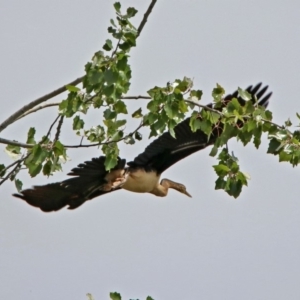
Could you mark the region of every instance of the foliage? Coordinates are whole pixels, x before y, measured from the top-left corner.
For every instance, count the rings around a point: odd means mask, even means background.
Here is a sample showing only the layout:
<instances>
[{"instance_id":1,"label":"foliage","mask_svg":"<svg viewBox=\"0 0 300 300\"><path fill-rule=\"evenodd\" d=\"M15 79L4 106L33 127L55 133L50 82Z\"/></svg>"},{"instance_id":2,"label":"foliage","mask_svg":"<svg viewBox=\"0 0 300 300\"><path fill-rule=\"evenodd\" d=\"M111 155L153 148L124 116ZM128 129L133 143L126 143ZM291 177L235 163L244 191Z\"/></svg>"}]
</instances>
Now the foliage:
<instances>
[{"instance_id":1,"label":"foliage","mask_svg":"<svg viewBox=\"0 0 300 300\"><path fill-rule=\"evenodd\" d=\"M288 120L281 126L274 123L272 113L264 108L258 105L247 91L238 88L239 96L245 101L243 106L235 97L230 101L224 102L225 89L219 84L212 90L212 104L208 106L200 104L202 91L198 89L193 89L193 81L189 78L177 79L164 85L151 88L143 98L148 100L146 113L140 107L129 116L126 101L131 98L138 99L139 97L130 97L126 96L130 86L132 74L129 62L130 52L135 45L140 32L130 21L137 13L136 8L130 7L123 13L119 1L114 6L116 15L115 19L111 19L108 31L110 38L106 39L101 50L96 52L91 59L85 66L85 74L82 80L83 85L82 89L70 84L65 87L68 92L67 98L60 102L58 116L50 127L49 132L40 139L36 138L36 129L32 127L28 131L25 144L15 141L1 140L8 145L5 150L15 161L9 165L0 164L0 185L8 179L14 181L18 190L22 189L22 183L17 177L20 170L26 168L31 178L41 173L48 176L62 169L62 163L67 160L67 147L77 148L94 146L100 147L106 158L105 164L107 171L115 166L119 152L119 145L121 141L131 145L143 138L139 130L143 127L149 127L149 137L157 136L167 130L176 138L174 128L181 121L186 118L187 114L191 115L190 126L192 131L202 130L209 138L213 135L218 137L213 145L210 155L217 158L218 163L213 166L217 176L214 189L222 189L231 196L238 197L242 190L243 186L247 186L249 177L241 171L237 158L228 149L228 139L235 138L245 146L251 142L258 149L261 143L262 133L266 134L269 140L268 153L278 156L280 162L289 162L293 167L299 163L300 155L300 132L291 130L292 123ZM66 146L59 138L64 118L72 118L72 131L82 139L78 145ZM100 110L103 116L103 121L88 129L85 121L91 109ZM129 133L125 131L127 122L132 119L140 119L140 125L133 131ZM58 122L55 136L52 140L49 138L52 127ZM22 117L34 111L32 107L23 113ZM89 144L81 144L84 139ZM0 125L0 130L6 127Z\"/></svg>"},{"instance_id":2,"label":"foliage","mask_svg":"<svg viewBox=\"0 0 300 300\"><path fill-rule=\"evenodd\" d=\"M120 294L116 292L111 292L110 295L110 299L113 300L121 300L122 298ZM94 298L89 292L87 295L88 300L94 300ZM148 296L147 296L146 300L155 300L152 297ZM129 299L132 300L139 300L137 299Z\"/></svg>"}]
</instances>

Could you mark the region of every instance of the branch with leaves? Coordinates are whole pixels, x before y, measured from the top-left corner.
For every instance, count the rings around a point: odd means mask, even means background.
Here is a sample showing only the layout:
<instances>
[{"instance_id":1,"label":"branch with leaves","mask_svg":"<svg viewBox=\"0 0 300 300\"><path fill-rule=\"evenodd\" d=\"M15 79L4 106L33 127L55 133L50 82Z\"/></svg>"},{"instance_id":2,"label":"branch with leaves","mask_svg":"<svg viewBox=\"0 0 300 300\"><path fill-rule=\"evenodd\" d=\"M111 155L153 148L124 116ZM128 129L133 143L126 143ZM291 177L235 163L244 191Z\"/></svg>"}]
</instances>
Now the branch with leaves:
<instances>
[{"instance_id":1,"label":"branch with leaves","mask_svg":"<svg viewBox=\"0 0 300 300\"><path fill-rule=\"evenodd\" d=\"M240 88L237 95L244 100L244 106L235 98L230 101L224 102L225 91L219 84L212 92L212 104L206 105L201 104L202 91L198 89L193 89L193 82L190 78L177 79L172 83L168 83L164 86L151 88L146 95L132 96L127 96L131 82L131 68L129 62L130 51L136 46L136 41L141 33L156 2L152 0L137 30L131 22L137 12L136 8L130 7L123 13L119 2L114 4L116 18L111 20L108 29L111 39L106 39L101 51L96 52L92 58L85 66L85 75L50 93L31 102L20 109L0 124L0 132L14 122L31 114L50 107L58 106L58 114L47 133L40 139L35 138L36 128L28 129L26 143L0 138L0 143L7 144L6 152L17 161L7 166L0 164L0 185L9 179L15 181L18 191L23 186L16 177L19 171L26 168L32 178L42 172L46 177L62 169L62 163L67 160L67 148L77 148L100 147L106 157L105 166L108 171L116 165L119 152L119 142L133 144L143 138L139 130L143 127L149 127L149 138L161 134L167 129L175 139L174 127L190 114L190 126L192 131L202 130L209 138L212 134L218 136L210 155L217 156L218 162L214 167L217 177L215 189L223 189L230 195L235 197L239 196L243 186L247 185L248 176L239 170L238 159L228 150L228 139L235 138L246 145L252 140L256 148L260 147L262 133L266 133L270 141L268 152L279 156L279 160L289 162L294 166L298 164L300 156L300 131L291 131L292 124L289 120L283 125L276 124L272 119L272 113L264 108L254 104L250 94ZM63 129L63 121L67 118L72 118L72 130L80 139L80 143L73 145L66 145L60 138L60 134ZM91 110L100 110L103 115L101 122L90 128L86 128L85 121ZM147 112L139 108L128 117L127 100L147 100ZM65 99L57 103L40 104L66 91L69 93ZM125 132L127 122L133 119L140 119L140 124L130 133ZM50 140L50 133L58 121L54 138ZM82 82L82 89L76 86Z\"/></svg>"}]
</instances>

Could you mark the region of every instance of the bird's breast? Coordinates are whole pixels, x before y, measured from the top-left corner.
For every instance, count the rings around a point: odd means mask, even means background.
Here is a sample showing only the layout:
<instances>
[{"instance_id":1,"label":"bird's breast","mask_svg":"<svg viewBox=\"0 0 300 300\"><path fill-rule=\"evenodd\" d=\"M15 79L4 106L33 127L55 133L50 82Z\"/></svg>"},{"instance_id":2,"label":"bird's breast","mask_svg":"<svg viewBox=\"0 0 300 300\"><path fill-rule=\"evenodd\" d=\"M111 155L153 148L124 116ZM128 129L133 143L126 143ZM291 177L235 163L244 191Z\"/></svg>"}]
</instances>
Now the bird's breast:
<instances>
[{"instance_id":1,"label":"bird's breast","mask_svg":"<svg viewBox=\"0 0 300 300\"><path fill-rule=\"evenodd\" d=\"M143 169L135 169L130 171L126 180L126 181L122 187L123 189L128 190L133 192L142 193L151 192L158 184L160 177L155 171L147 172Z\"/></svg>"}]
</instances>

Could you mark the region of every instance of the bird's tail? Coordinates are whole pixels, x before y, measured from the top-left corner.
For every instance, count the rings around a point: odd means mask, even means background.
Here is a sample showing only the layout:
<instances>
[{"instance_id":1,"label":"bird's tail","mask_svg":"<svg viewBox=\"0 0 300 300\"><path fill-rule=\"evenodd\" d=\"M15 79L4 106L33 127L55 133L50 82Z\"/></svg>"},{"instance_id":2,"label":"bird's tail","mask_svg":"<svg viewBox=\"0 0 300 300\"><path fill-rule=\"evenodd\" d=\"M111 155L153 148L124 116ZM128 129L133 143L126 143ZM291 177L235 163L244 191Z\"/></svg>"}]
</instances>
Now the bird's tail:
<instances>
[{"instance_id":1,"label":"bird's tail","mask_svg":"<svg viewBox=\"0 0 300 300\"><path fill-rule=\"evenodd\" d=\"M86 161L70 171L69 175L74 177L61 182L53 183L41 186L35 186L31 189L27 189L20 192L20 194L14 194L13 196L23 199L29 204L39 208L45 212L56 211L68 205L68 209L74 209L80 206L86 201L116 189L111 186L109 180L109 176L110 172L121 170L124 170L126 160L118 158L118 165L109 172L105 170L105 157L103 156L98 158L94 158L90 161Z\"/></svg>"}]
</instances>

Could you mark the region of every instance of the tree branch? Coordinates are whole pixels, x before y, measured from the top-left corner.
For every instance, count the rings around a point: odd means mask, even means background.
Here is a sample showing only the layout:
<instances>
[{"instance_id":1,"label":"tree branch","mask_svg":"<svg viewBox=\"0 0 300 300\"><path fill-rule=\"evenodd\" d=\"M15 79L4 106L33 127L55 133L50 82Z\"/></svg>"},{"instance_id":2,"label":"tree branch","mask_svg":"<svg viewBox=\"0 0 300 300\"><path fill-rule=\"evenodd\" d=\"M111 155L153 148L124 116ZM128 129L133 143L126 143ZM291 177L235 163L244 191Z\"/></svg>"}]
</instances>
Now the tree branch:
<instances>
[{"instance_id":1,"label":"tree branch","mask_svg":"<svg viewBox=\"0 0 300 300\"><path fill-rule=\"evenodd\" d=\"M184 99L185 102L189 103L204 109L218 114L221 116L223 116L222 112L219 111L208 106L204 105L202 105L191 100Z\"/></svg>"},{"instance_id":2,"label":"tree branch","mask_svg":"<svg viewBox=\"0 0 300 300\"><path fill-rule=\"evenodd\" d=\"M66 85L65 85L61 87L48 94L45 95L35 100L24 106L13 114L8 118L1 124L0 125L0 132L2 131L8 126L18 119L18 118L37 105L50 99L66 91ZM81 77L67 84L68 85L77 85L83 81L84 76Z\"/></svg>"},{"instance_id":3,"label":"tree branch","mask_svg":"<svg viewBox=\"0 0 300 300\"><path fill-rule=\"evenodd\" d=\"M67 85L71 85L75 86L82 82L84 78L84 76L82 76L61 87L35 100L24 106L9 117L3 122L0 125L0 132L1 132L8 126L17 120L23 115L31 109L37 105L46 101L66 91L66 87ZM139 36L144 27L153 8L157 0L152 0L138 28L138 36Z\"/></svg>"},{"instance_id":4,"label":"tree branch","mask_svg":"<svg viewBox=\"0 0 300 300\"><path fill-rule=\"evenodd\" d=\"M28 111L24 114L20 116L17 120L18 120L28 115L37 111L48 107L59 106L60 103L58 102L56 103L50 103L43 105L39 106Z\"/></svg>"},{"instance_id":5,"label":"tree branch","mask_svg":"<svg viewBox=\"0 0 300 300\"><path fill-rule=\"evenodd\" d=\"M152 10L155 5L157 1L158 0L152 0L146 12L145 13L143 18L138 28L138 35L136 36L139 36L145 25L147 21L150 14L151 14Z\"/></svg>"},{"instance_id":6,"label":"tree branch","mask_svg":"<svg viewBox=\"0 0 300 300\"><path fill-rule=\"evenodd\" d=\"M22 143L15 141L10 140L2 138L0 138L0 143L8 145L19 146L23 148L25 148L29 149L33 147L34 145L35 144L30 144Z\"/></svg>"},{"instance_id":7,"label":"tree branch","mask_svg":"<svg viewBox=\"0 0 300 300\"><path fill-rule=\"evenodd\" d=\"M113 143L113 142L117 143L121 141L126 139L127 137L131 136L137 132L140 128L144 126L143 122L141 122L141 124L132 132L126 135L122 138L116 141L110 141L102 142L91 144L86 144L82 145L81 143L78 145L64 145L65 148L85 148L98 146ZM81 141L82 143L82 140Z\"/></svg>"},{"instance_id":8,"label":"tree branch","mask_svg":"<svg viewBox=\"0 0 300 300\"><path fill-rule=\"evenodd\" d=\"M4 176L0 182L0 186L7 180L10 178L10 177L20 165L28 156L27 154L26 156L21 158L13 163L4 169L7 170L11 167L15 165L15 166L5 177Z\"/></svg>"},{"instance_id":9,"label":"tree branch","mask_svg":"<svg viewBox=\"0 0 300 300\"><path fill-rule=\"evenodd\" d=\"M129 100L132 99L136 100L141 99L146 99L148 100L153 99L149 96L145 96L140 95L136 96L122 96L121 99Z\"/></svg>"},{"instance_id":10,"label":"tree branch","mask_svg":"<svg viewBox=\"0 0 300 300\"><path fill-rule=\"evenodd\" d=\"M60 116L60 118L57 128L55 136L53 141L53 145L59 138L59 136L61 131L62 123L63 125L64 116Z\"/></svg>"}]
</instances>

